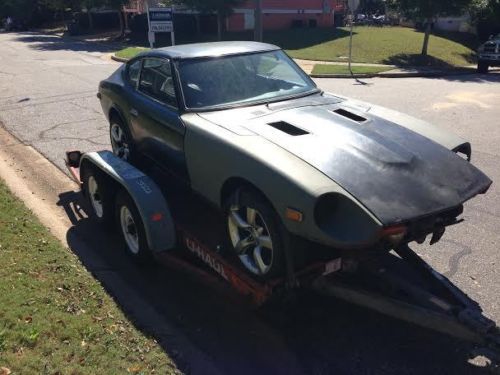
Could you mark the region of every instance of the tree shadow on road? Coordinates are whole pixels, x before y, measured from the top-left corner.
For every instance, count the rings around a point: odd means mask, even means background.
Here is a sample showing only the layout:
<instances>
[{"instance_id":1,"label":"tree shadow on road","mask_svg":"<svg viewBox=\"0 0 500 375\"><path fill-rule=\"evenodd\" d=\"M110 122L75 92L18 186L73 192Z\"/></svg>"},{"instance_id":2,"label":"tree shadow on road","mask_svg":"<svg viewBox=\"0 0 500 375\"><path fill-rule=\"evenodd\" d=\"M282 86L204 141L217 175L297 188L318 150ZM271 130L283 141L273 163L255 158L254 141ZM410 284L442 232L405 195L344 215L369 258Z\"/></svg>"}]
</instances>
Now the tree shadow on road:
<instances>
[{"instance_id":1,"label":"tree shadow on road","mask_svg":"<svg viewBox=\"0 0 500 375\"><path fill-rule=\"evenodd\" d=\"M35 33L21 33L13 40L29 44L29 47L35 50L44 51L61 51L92 52L109 53L121 48L119 43L101 42L89 42L67 37L62 37L51 35L42 35Z\"/></svg>"},{"instance_id":2,"label":"tree shadow on road","mask_svg":"<svg viewBox=\"0 0 500 375\"><path fill-rule=\"evenodd\" d=\"M155 338L169 356L187 373L209 373L200 356L188 350L183 340L179 338L178 331L208 357L223 374L356 374L361 373L382 374L431 373L475 374L486 373L483 369L468 365L467 345L445 336L382 316L374 312L335 300L311 294L299 296L293 305L280 308L270 306L256 311L229 293L223 293L186 274L152 264L144 266L135 265L123 252L117 235L103 232L95 222L86 218L86 208L80 193L69 192L61 194L59 203L65 210L74 226L67 233L68 244L87 269L104 287L138 328L147 335Z\"/></svg>"}]
</instances>

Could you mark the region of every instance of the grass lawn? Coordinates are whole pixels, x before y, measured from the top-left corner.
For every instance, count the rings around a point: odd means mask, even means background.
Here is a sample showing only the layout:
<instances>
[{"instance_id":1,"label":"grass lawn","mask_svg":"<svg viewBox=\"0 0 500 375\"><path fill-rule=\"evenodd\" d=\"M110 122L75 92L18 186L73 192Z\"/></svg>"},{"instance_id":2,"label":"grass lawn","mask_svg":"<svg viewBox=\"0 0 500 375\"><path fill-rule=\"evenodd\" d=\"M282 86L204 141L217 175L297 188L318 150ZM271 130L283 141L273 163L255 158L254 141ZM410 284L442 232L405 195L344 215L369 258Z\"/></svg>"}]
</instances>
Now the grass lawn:
<instances>
[{"instance_id":1,"label":"grass lawn","mask_svg":"<svg viewBox=\"0 0 500 375\"><path fill-rule=\"evenodd\" d=\"M449 34L449 40L443 36L431 35L429 45L429 57L420 56L424 34L411 28L397 27L354 27L353 46L353 61L364 63L378 63L402 66L420 66L424 65L443 66L451 65L456 66L461 66L473 63L475 52L469 47L473 45L468 35L462 36L463 40L459 43L451 39L458 39L456 34ZM339 28L335 30L324 29L310 30L289 30L285 33L269 33L270 41L284 47L291 56L295 58L326 61L347 61L349 37L348 28Z\"/></svg>"},{"instance_id":2,"label":"grass lawn","mask_svg":"<svg viewBox=\"0 0 500 375\"><path fill-rule=\"evenodd\" d=\"M13 197L0 180L0 257L2 264L0 272L0 374L2 367L10 369L13 374L77 374L176 373L175 365L152 338L146 337L131 324L98 282L88 273L73 254L59 243L18 200Z\"/></svg>"},{"instance_id":3,"label":"grass lawn","mask_svg":"<svg viewBox=\"0 0 500 375\"><path fill-rule=\"evenodd\" d=\"M130 59L142 52L148 50L148 48L140 47L128 47L126 48L116 52L115 56L126 59Z\"/></svg>"},{"instance_id":4,"label":"grass lawn","mask_svg":"<svg viewBox=\"0 0 500 375\"><path fill-rule=\"evenodd\" d=\"M429 45L429 57L422 57L420 53L424 37L423 33L410 28L400 27L371 27L362 26L354 28L353 47L353 61L365 63L379 63L403 66L461 66L473 64L475 60L475 49L479 44L475 37L469 34L459 33L443 33L439 35L431 35ZM348 54L349 28L325 29L318 28L316 29L291 29L279 31L271 31L264 33L265 41L281 46L293 57L302 59L328 61L346 61ZM227 33L223 36L225 40L252 40L252 33ZM119 51L120 55L130 56L138 51L132 48ZM214 36L204 35L202 41L213 41ZM185 43L193 41L179 39L179 43Z\"/></svg>"},{"instance_id":5,"label":"grass lawn","mask_svg":"<svg viewBox=\"0 0 500 375\"><path fill-rule=\"evenodd\" d=\"M346 75L350 74L349 69L348 71L348 66L340 65L316 64L313 69L312 74L346 74ZM390 70L393 68L370 66L352 66L352 70L354 74L371 74L378 73Z\"/></svg>"}]
</instances>

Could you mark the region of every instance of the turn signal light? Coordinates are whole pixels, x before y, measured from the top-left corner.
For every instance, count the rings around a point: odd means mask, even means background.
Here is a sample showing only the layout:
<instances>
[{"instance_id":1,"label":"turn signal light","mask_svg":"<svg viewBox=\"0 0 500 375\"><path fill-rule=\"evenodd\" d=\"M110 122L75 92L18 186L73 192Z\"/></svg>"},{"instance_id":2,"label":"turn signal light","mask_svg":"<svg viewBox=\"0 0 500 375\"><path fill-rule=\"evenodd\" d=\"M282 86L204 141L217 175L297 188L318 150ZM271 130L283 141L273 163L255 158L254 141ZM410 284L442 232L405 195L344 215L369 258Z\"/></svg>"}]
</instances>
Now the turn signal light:
<instances>
[{"instance_id":1,"label":"turn signal light","mask_svg":"<svg viewBox=\"0 0 500 375\"><path fill-rule=\"evenodd\" d=\"M382 237L383 237L389 240L392 244L396 245L400 243L403 239L405 236L407 232L407 230L406 226L400 225L396 226L393 226L385 228L382 231Z\"/></svg>"},{"instance_id":2,"label":"turn signal light","mask_svg":"<svg viewBox=\"0 0 500 375\"><path fill-rule=\"evenodd\" d=\"M303 221L303 214L299 211L291 208L287 208L285 214L286 218L292 221L301 222Z\"/></svg>"}]
</instances>

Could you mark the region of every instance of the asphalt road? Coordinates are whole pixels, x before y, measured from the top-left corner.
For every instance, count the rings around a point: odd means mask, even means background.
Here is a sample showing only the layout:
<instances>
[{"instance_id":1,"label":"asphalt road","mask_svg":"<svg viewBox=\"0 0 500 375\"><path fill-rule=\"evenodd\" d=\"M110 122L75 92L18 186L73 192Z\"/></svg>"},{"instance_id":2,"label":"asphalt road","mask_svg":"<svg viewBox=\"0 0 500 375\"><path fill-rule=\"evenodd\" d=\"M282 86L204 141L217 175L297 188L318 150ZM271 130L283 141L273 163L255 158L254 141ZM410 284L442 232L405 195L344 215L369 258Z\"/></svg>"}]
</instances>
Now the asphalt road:
<instances>
[{"instance_id":1,"label":"asphalt road","mask_svg":"<svg viewBox=\"0 0 500 375\"><path fill-rule=\"evenodd\" d=\"M155 309L186 331L187 335L227 373L311 373L318 374L341 373L473 373L480 370L466 366L466 348L456 341L346 304L314 298L307 299L304 308L282 314L258 314L229 303L225 299L181 278L175 279L160 270L139 271L126 260L118 258L109 250L116 246L114 237L92 238L94 246L107 265L125 278L136 280L132 284ZM64 150L72 149L87 151L109 147L108 127L95 96L98 82L113 72L119 66L105 57L112 47L61 39L56 36L26 34L0 34L0 43L3 52L0 57L0 120L9 131L24 142L33 146L59 167L63 167ZM471 141L473 146L473 162L495 181L500 181L500 73L479 76L474 75L427 79L416 78L366 80L370 85L361 85L347 79L317 80L318 85L325 90L387 106L416 116L453 131ZM495 183L486 196L482 196L467 204L463 224L449 229L440 243L431 247L421 246L417 249L419 253L482 305L487 315L500 322L500 301L498 295L500 288L500 204L499 187ZM97 233L95 225L83 220L68 233L68 238L84 238L88 232ZM90 254L78 254L86 265ZM127 298L115 296L119 302Z\"/></svg>"}]
</instances>

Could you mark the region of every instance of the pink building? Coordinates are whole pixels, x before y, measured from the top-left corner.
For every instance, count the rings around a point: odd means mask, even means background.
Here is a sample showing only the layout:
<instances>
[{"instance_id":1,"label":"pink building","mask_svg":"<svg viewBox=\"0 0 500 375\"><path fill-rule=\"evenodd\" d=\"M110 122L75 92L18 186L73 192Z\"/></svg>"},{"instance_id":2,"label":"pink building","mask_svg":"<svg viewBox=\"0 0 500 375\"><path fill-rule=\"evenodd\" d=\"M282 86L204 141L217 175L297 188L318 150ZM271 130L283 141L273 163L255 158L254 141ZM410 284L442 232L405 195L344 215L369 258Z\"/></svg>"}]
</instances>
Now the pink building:
<instances>
[{"instance_id":1,"label":"pink building","mask_svg":"<svg viewBox=\"0 0 500 375\"><path fill-rule=\"evenodd\" d=\"M295 23L302 23L303 26L322 27L330 27L335 25L336 20L341 20L345 11L347 0L262 0L263 6L263 27L265 30L286 29L291 27ZM240 5L236 7L226 21L226 27L227 31L241 31L254 29L254 20L255 0L247 0ZM124 6L124 11L130 13L144 13L146 8L146 0L129 0L128 5ZM198 14L198 12L185 8L181 6L177 6L174 12L178 14ZM150 6L159 0L149 0Z\"/></svg>"},{"instance_id":2,"label":"pink building","mask_svg":"<svg viewBox=\"0 0 500 375\"><path fill-rule=\"evenodd\" d=\"M314 25L318 27L329 27L335 24L335 15L343 14L345 7L345 0L263 0L263 26L266 30L291 28L293 22L302 22L303 25ZM249 0L234 9L234 13L227 19L227 31L237 31L250 30L254 28L254 17L255 1Z\"/></svg>"}]
</instances>

